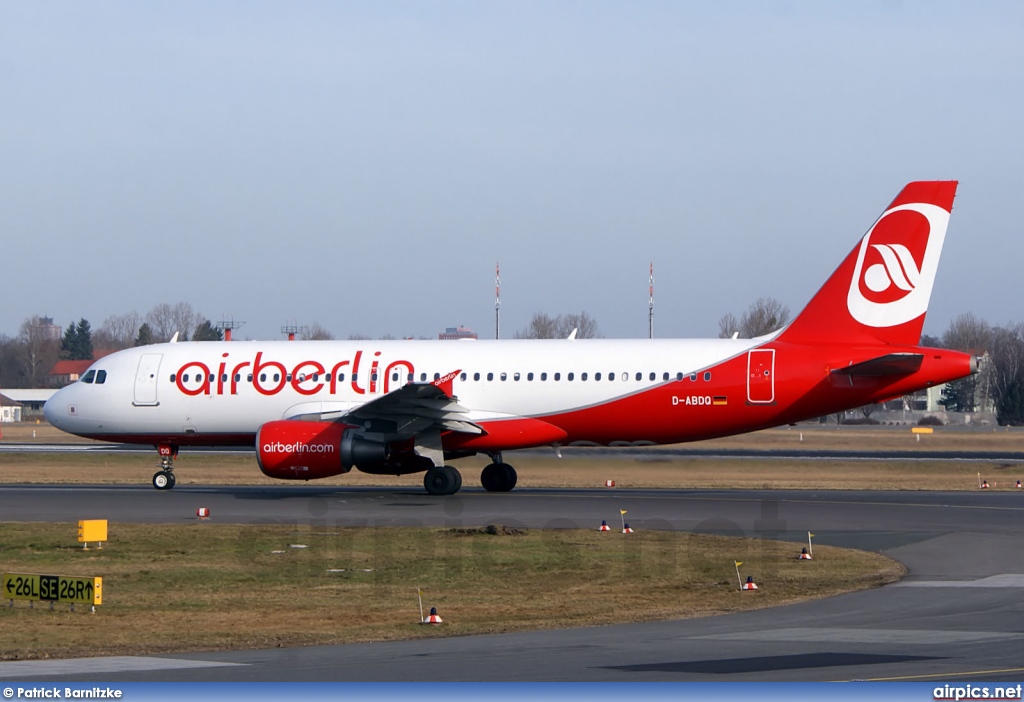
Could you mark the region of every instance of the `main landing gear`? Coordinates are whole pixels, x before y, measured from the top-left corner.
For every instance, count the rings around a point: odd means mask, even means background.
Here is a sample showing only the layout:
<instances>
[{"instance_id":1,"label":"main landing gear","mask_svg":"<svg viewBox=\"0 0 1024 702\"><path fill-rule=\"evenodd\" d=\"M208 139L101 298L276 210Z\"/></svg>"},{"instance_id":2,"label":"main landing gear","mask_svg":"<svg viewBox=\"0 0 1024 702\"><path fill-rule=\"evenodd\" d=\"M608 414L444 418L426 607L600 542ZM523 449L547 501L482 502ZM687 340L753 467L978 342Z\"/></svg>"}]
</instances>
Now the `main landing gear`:
<instances>
[{"instance_id":1,"label":"main landing gear","mask_svg":"<svg viewBox=\"0 0 1024 702\"><path fill-rule=\"evenodd\" d=\"M462 477L460 472L456 468L449 466L436 466L429 469L424 476L424 487L429 494L442 496L454 494L460 490L462 485Z\"/></svg>"},{"instance_id":2,"label":"main landing gear","mask_svg":"<svg viewBox=\"0 0 1024 702\"><path fill-rule=\"evenodd\" d=\"M480 480L485 490L493 492L509 492L514 488L517 482L517 474L514 468L510 465L502 462L501 454L495 454L492 458L493 462L482 469Z\"/></svg>"},{"instance_id":3,"label":"main landing gear","mask_svg":"<svg viewBox=\"0 0 1024 702\"><path fill-rule=\"evenodd\" d=\"M159 467L162 469L153 475L152 482L153 486L158 490L167 490L172 489L175 485L175 478L173 472L173 462L178 452L178 446L162 445L158 445L158 449L160 456L160 460Z\"/></svg>"}]
</instances>

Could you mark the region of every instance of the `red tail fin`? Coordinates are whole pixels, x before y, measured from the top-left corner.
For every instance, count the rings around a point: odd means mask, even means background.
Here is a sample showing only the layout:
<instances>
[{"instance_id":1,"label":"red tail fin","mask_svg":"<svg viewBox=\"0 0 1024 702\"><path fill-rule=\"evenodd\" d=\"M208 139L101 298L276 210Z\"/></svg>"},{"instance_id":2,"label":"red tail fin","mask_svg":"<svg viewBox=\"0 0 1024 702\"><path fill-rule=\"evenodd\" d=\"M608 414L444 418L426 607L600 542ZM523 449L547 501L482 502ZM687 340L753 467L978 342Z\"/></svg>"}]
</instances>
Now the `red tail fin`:
<instances>
[{"instance_id":1,"label":"red tail fin","mask_svg":"<svg viewBox=\"0 0 1024 702\"><path fill-rule=\"evenodd\" d=\"M883 213L800 314L781 334L778 339L793 342L846 340L911 345L919 342L957 185L957 181L927 181L908 184Z\"/></svg>"}]
</instances>

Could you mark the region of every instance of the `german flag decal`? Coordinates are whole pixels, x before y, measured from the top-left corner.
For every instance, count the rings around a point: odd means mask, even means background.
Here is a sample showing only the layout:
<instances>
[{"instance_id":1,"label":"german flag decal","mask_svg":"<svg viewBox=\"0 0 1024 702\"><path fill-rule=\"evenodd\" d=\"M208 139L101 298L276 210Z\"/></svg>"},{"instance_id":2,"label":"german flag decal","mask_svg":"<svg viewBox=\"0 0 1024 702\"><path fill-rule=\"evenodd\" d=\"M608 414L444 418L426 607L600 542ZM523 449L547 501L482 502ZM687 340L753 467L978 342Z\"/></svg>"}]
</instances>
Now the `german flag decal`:
<instances>
[{"instance_id":1,"label":"german flag decal","mask_svg":"<svg viewBox=\"0 0 1024 702\"><path fill-rule=\"evenodd\" d=\"M727 396L714 396L713 399L712 404L716 406L721 405L728 405L728 400Z\"/></svg>"}]
</instances>

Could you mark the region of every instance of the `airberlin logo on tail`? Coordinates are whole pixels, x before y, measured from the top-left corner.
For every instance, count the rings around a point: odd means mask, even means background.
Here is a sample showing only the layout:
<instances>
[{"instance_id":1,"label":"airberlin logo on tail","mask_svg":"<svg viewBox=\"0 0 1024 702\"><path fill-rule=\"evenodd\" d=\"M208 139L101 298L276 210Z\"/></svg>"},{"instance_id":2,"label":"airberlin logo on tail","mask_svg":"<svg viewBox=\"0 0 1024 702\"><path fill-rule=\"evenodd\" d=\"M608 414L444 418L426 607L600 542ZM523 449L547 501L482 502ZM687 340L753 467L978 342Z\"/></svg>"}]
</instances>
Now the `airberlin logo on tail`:
<instances>
[{"instance_id":1,"label":"airberlin logo on tail","mask_svg":"<svg viewBox=\"0 0 1024 702\"><path fill-rule=\"evenodd\" d=\"M848 309L853 318L864 325L878 328L896 326L918 318L926 312L949 218L949 212L935 205L924 203L912 203L895 207L885 212L862 240L848 295Z\"/></svg>"}]
</instances>

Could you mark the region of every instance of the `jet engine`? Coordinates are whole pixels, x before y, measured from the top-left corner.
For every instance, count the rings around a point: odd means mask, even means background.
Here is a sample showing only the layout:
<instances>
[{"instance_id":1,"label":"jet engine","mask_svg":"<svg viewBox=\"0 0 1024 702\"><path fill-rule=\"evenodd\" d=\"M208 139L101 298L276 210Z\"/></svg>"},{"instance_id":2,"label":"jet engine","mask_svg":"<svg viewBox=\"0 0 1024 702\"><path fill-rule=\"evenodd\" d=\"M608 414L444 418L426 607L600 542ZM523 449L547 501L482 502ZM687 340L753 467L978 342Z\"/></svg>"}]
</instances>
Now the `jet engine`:
<instances>
[{"instance_id":1,"label":"jet engine","mask_svg":"<svg viewBox=\"0 0 1024 702\"><path fill-rule=\"evenodd\" d=\"M266 423L257 431L256 444L258 464L263 473L270 477L281 479L306 480L328 477L348 472L353 464L343 462L341 445L343 436L350 427L340 422L324 422L293 420L280 420Z\"/></svg>"}]
</instances>

